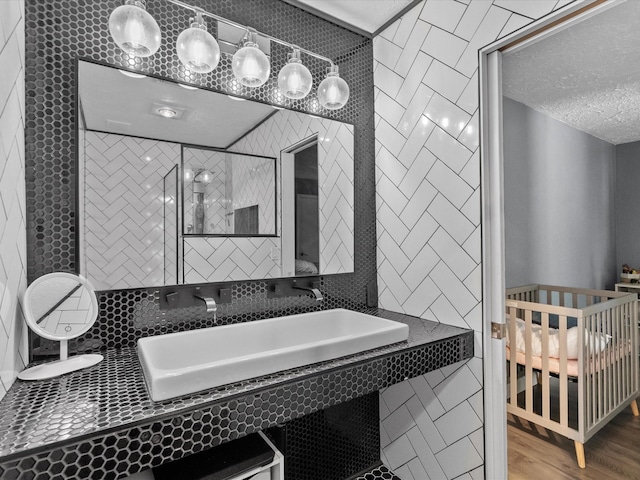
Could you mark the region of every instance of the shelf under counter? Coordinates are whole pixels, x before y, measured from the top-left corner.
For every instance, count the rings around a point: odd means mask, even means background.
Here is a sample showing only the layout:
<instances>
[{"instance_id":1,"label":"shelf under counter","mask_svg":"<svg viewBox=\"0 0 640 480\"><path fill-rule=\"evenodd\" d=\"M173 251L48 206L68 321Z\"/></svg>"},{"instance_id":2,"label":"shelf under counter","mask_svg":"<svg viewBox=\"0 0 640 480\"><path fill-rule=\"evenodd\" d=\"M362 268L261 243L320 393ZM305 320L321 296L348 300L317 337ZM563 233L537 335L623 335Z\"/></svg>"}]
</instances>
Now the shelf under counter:
<instances>
[{"instance_id":1,"label":"shelf under counter","mask_svg":"<svg viewBox=\"0 0 640 480\"><path fill-rule=\"evenodd\" d=\"M135 349L131 348L106 352L104 362L92 368L54 379L37 382L16 381L0 404L0 477L40 465L47 472L55 470L60 478L111 478L115 475L126 475L182 457L366 394L398 382L473 357L473 331L374 308L365 312L405 323L410 327L408 341L337 359L281 372L162 402L154 402L149 398Z\"/></svg>"}]
</instances>

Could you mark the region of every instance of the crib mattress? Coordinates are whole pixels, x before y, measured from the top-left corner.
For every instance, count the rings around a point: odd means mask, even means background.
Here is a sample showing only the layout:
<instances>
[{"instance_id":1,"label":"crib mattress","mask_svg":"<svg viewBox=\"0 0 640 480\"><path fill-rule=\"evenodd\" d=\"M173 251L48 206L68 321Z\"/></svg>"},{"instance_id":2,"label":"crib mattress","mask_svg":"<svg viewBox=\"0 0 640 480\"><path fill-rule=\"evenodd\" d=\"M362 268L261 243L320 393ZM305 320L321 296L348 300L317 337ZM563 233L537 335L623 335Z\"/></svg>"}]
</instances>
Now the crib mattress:
<instances>
[{"instance_id":1,"label":"crib mattress","mask_svg":"<svg viewBox=\"0 0 640 480\"><path fill-rule=\"evenodd\" d=\"M567 375L573 377L578 377L578 361L575 359L569 359L567 362ZM551 373L560 374L560 358L548 357L549 371ZM532 356L532 368L538 370L542 370L542 356ZM516 351L516 362L522 365L526 365L526 355L520 351ZM506 346L507 356L507 360L511 359L510 347Z\"/></svg>"},{"instance_id":2,"label":"crib mattress","mask_svg":"<svg viewBox=\"0 0 640 480\"><path fill-rule=\"evenodd\" d=\"M600 357L605 361L601 363L611 364L617 361L623 362L627 360L632 350L628 344L626 349L623 344L616 349L611 349L611 355L599 355L592 360L588 362L587 367L591 373L602 370L600 363ZM567 375L571 377L578 377L578 359L569 359L566 361L567 369ZM549 373L560 374L560 358L548 357ZM542 357L531 355L532 368L536 370L542 370ZM516 362L521 365L526 365L526 356L524 352L516 351ZM506 346L507 361L511 359L511 354L510 347ZM607 356L610 358L607 362Z\"/></svg>"}]
</instances>

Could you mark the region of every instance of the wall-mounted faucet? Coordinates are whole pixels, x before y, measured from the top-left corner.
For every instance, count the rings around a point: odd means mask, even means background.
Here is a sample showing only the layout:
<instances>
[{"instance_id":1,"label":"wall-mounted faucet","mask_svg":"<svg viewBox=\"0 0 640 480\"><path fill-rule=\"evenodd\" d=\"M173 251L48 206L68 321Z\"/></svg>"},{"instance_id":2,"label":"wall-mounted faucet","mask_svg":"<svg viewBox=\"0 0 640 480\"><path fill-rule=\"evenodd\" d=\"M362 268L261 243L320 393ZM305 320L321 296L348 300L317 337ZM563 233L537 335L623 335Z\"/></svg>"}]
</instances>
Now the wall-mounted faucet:
<instances>
[{"instance_id":1,"label":"wall-mounted faucet","mask_svg":"<svg viewBox=\"0 0 640 480\"><path fill-rule=\"evenodd\" d=\"M301 295L300 290L310 293L312 298L313 298L319 303L325 299L320 289L321 279L320 277L301 277L299 278L289 278L277 279L270 283L268 286L267 298L277 298Z\"/></svg>"},{"instance_id":2,"label":"wall-mounted faucet","mask_svg":"<svg viewBox=\"0 0 640 480\"><path fill-rule=\"evenodd\" d=\"M318 288L310 287L300 286L295 283L292 286L293 289L302 290L304 290L312 293L315 298L316 302L321 302L325 299L324 298L322 294Z\"/></svg>"},{"instance_id":3,"label":"wall-mounted faucet","mask_svg":"<svg viewBox=\"0 0 640 480\"><path fill-rule=\"evenodd\" d=\"M217 304L214 298L212 297L205 297L199 294L200 293L194 293L194 298L204 301L204 302L206 306L206 312L209 313L213 312L213 313L217 312Z\"/></svg>"},{"instance_id":4,"label":"wall-mounted faucet","mask_svg":"<svg viewBox=\"0 0 640 480\"><path fill-rule=\"evenodd\" d=\"M215 285L189 286L184 286L164 287L160 292L160 310L168 310L178 308L185 308L192 307L197 304L201 306L203 301L208 313L214 313L214 321L216 318L216 313L218 308L218 304L228 304L232 303L231 287Z\"/></svg>"}]
</instances>

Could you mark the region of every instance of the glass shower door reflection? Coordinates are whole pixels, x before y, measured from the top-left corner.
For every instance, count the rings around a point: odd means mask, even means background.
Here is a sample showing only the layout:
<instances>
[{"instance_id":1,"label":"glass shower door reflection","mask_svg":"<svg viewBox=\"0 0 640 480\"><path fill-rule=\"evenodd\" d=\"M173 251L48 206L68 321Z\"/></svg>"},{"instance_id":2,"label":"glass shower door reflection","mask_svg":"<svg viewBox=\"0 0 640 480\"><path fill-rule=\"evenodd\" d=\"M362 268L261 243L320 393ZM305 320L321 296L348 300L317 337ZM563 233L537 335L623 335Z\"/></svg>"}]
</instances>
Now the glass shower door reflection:
<instances>
[{"instance_id":1,"label":"glass shower door reflection","mask_svg":"<svg viewBox=\"0 0 640 480\"><path fill-rule=\"evenodd\" d=\"M178 197L179 193L179 186L178 165L175 165L163 179L164 205L164 285L177 285L180 277L179 246L179 234L178 230L179 222L179 201Z\"/></svg>"}]
</instances>

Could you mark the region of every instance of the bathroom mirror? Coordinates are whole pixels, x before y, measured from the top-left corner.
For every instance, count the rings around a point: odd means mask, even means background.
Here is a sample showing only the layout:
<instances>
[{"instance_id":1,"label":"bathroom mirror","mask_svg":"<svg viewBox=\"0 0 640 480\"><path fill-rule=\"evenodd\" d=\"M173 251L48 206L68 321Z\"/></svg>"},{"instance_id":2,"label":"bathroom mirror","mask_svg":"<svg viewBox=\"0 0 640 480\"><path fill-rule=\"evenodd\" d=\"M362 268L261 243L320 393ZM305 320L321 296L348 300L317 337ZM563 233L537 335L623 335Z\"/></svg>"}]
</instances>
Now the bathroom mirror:
<instances>
[{"instance_id":1,"label":"bathroom mirror","mask_svg":"<svg viewBox=\"0 0 640 480\"><path fill-rule=\"evenodd\" d=\"M206 90L155 77L136 75L93 61L78 60L78 270L100 290L148 287L177 284L251 280L308 275L346 273L354 271L354 130L353 125ZM197 153L216 151L230 158L245 158L245 172L235 172L235 159L223 168L231 173L225 181L230 184L232 176L256 179L240 197L241 187L230 185L219 199L220 208L202 221L202 233L198 233L192 210L194 197L192 176L212 173L188 156ZM213 219L224 211L225 221Z\"/></svg>"},{"instance_id":2,"label":"bathroom mirror","mask_svg":"<svg viewBox=\"0 0 640 480\"><path fill-rule=\"evenodd\" d=\"M91 354L68 357L68 341L81 335L88 331L97 319L98 307L94 288L89 281L82 277L74 274L59 272L45 275L35 280L27 289L23 297L23 311L28 326L37 334L47 339L60 341L60 360L35 366L20 372L18 378L25 380L36 380L54 377L96 364L102 360L102 355Z\"/></svg>"}]
</instances>

